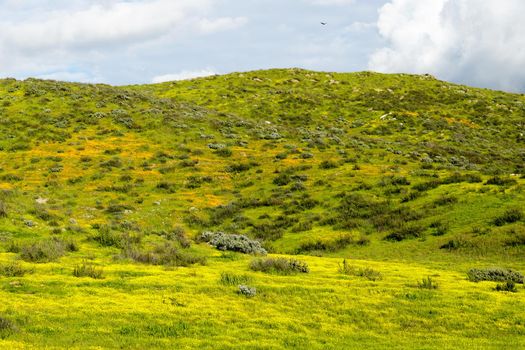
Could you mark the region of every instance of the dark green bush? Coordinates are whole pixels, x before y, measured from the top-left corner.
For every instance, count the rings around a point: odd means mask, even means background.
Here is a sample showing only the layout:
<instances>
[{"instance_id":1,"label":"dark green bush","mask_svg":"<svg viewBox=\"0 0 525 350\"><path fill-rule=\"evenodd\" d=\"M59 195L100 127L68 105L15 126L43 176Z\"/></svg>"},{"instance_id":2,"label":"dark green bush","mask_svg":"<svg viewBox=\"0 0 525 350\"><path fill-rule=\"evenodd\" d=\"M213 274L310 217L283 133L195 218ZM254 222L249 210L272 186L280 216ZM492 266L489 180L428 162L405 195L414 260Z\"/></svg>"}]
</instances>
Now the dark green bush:
<instances>
[{"instance_id":1,"label":"dark green bush","mask_svg":"<svg viewBox=\"0 0 525 350\"><path fill-rule=\"evenodd\" d=\"M277 177L273 179L273 184L277 185L278 186L284 186L290 183L292 180L291 176L287 173L282 173L277 176Z\"/></svg>"},{"instance_id":2,"label":"dark green bush","mask_svg":"<svg viewBox=\"0 0 525 350\"><path fill-rule=\"evenodd\" d=\"M437 188L437 187L441 185L441 182L438 180L432 180L434 181L425 182L414 185L412 188L417 191L422 192Z\"/></svg>"},{"instance_id":3,"label":"dark green bush","mask_svg":"<svg viewBox=\"0 0 525 350\"><path fill-rule=\"evenodd\" d=\"M0 316L0 339L2 335L8 335L17 331L19 329L18 328L15 323L11 320L2 316Z\"/></svg>"},{"instance_id":4,"label":"dark green bush","mask_svg":"<svg viewBox=\"0 0 525 350\"><path fill-rule=\"evenodd\" d=\"M322 169L332 169L340 167L338 166L340 165L336 162L331 160L326 160L324 161L323 161L319 164L319 168Z\"/></svg>"},{"instance_id":5,"label":"dark green bush","mask_svg":"<svg viewBox=\"0 0 525 350\"><path fill-rule=\"evenodd\" d=\"M54 261L63 256L68 252L78 251L76 243L72 241L68 241L54 237L53 238L39 241L29 245L22 246L20 249L21 258L26 261L41 263Z\"/></svg>"},{"instance_id":6,"label":"dark green bush","mask_svg":"<svg viewBox=\"0 0 525 350\"><path fill-rule=\"evenodd\" d=\"M418 282L417 286L421 289L436 289L438 288L438 284L429 276L426 278L425 278Z\"/></svg>"},{"instance_id":7,"label":"dark green bush","mask_svg":"<svg viewBox=\"0 0 525 350\"><path fill-rule=\"evenodd\" d=\"M295 259L279 258L262 258L253 260L250 264L250 269L254 271L259 271L267 273L271 273L287 275L291 274L300 273L308 273L309 271L308 265L304 262Z\"/></svg>"},{"instance_id":8,"label":"dark green bush","mask_svg":"<svg viewBox=\"0 0 525 350\"><path fill-rule=\"evenodd\" d=\"M373 269L369 267L361 268L357 268L349 264L345 258L342 263L343 264L339 264L338 271L343 274L347 275L351 275L365 278L371 281L377 281L382 279L382 275L380 272Z\"/></svg>"},{"instance_id":9,"label":"dark green bush","mask_svg":"<svg viewBox=\"0 0 525 350\"><path fill-rule=\"evenodd\" d=\"M227 272L222 272L221 275L220 279L220 283L224 285L234 285L247 284L252 282L253 278L247 275L240 275Z\"/></svg>"},{"instance_id":10,"label":"dark green bush","mask_svg":"<svg viewBox=\"0 0 525 350\"><path fill-rule=\"evenodd\" d=\"M171 243L167 243L163 245L157 245L153 250L142 250L134 245L129 245L123 249L120 258L128 258L140 263L156 265L160 265L181 266L185 267L197 264L206 265L206 258L192 253L181 250Z\"/></svg>"},{"instance_id":11,"label":"dark green bush","mask_svg":"<svg viewBox=\"0 0 525 350\"><path fill-rule=\"evenodd\" d=\"M233 153L230 148L220 148L213 152L219 156L224 157L231 157Z\"/></svg>"},{"instance_id":12,"label":"dark green bush","mask_svg":"<svg viewBox=\"0 0 525 350\"><path fill-rule=\"evenodd\" d=\"M73 272L73 276L78 277L90 277L96 279L102 279L104 278L103 273L103 269L101 268L97 268L94 264L85 262L80 265L78 265L74 268Z\"/></svg>"},{"instance_id":13,"label":"dark green bush","mask_svg":"<svg viewBox=\"0 0 525 350\"><path fill-rule=\"evenodd\" d=\"M457 203L458 202L458 198L455 196L447 195L449 196L444 195L442 196L441 196L433 202L434 206L443 206Z\"/></svg>"},{"instance_id":14,"label":"dark green bush","mask_svg":"<svg viewBox=\"0 0 525 350\"><path fill-rule=\"evenodd\" d=\"M422 226L417 225L413 224L409 224L404 226L397 230L391 233L385 237L385 240L396 241L400 241L408 239L418 238L422 236L424 229Z\"/></svg>"},{"instance_id":15,"label":"dark green bush","mask_svg":"<svg viewBox=\"0 0 525 350\"><path fill-rule=\"evenodd\" d=\"M511 281L507 281L504 283L496 285L495 290L498 291L512 292L514 293L518 292L517 288L516 287L515 282Z\"/></svg>"},{"instance_id":16,"label":"dark green bush","mask_svg":"<svg viewBox=\"0 0 525 350\"><path fill-rule=\"evenodd\" d=\"M6 218L8 215L7 205L2 201L0 199L0 218Z\"/></svg>"},{"instance_id":17,"label":"dark green bush","mask_svg":"<svg viewBox=\"0 0 525 350\"><path fill-rule=\"evenodd\" d=\"M510 178L504 178L497 176L496 176L489 179L484 183L487 185L507 186L515 185L518 182L514 179Z\"/></svg>"},{"instance_id":18,"label":"dark green bush","mask_svg":"<svg viewBox=\"0 0 525 350\"><path fill-rule=\"evenodd\" d=\"M0 264L0 276L9 277L21 277L25 275L25 273L29 272L30 271L25 269L17 262L11 262L4 264Z\"/></svg>"},{"instance_id":19,"label":"dark green bush","mask_svg":"<svg viewBox=\"0 0 525 350\"><path fill-rule=\"evenodd\" d=\"M351 235L345 235L332 240L318 240L311 242L306 242L301 244L296 250L296 254L306 253L314 251L321 251L334 252L343 249L352 244L359 245L365 245L369 243L368 238L363 236L358 240L354 240Z\"/></svg>"},{"instance_id":20,"label":"dark green bush","mask_svg":"<svg viewBox=\"0 0 525 350\"><path fill-rule=\"evenodd\" d=\"M467 272L467 276L469 280L474 282L485 281L491 281L502 282L511 281L516 283L523 284L524 282L524 278L523 274L518 271L497 267L483 269L473 268Z\"/></svg>"},{"instance_id":21,"label":"dark green bush","mask_svg":"<svg viewBox=\"0 0 525 350\"><path fill-rule=\"evenodd\" d=\"M245 172L258 165L259 164L253 163L240 163L236 164L233 164L226 167L225 171L229 173L238 173Z\"/></svg>"},{"instance_id":22,"label":"dark green bush","mask_svg":"<svg viewBox=\"0 0 525 350\"><path fill-rule=\"evenodd\" d=\"M523 213L520 209L514 208L506 210L502 215L501 215L495 218L493 222L495 226L504 226L502 225L513 223L521 220L525 217Z\"/></svg>"}]
</instances>

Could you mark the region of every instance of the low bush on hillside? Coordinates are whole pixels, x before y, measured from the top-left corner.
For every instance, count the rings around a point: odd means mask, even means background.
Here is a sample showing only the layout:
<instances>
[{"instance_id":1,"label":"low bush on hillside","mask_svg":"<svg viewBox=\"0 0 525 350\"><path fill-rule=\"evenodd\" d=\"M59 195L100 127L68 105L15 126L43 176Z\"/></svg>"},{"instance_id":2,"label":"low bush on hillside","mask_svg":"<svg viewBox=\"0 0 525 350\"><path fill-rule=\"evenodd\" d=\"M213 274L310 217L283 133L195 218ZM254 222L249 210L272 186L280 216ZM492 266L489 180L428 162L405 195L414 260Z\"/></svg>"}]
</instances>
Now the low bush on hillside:
<instances>
[{"instance_id":1,"label":"low bush on hillside","mask_svg":"<svg viewBox=\"0 0 525 350\"><path fill-rule=\"evenodd\" d=\"M267 251L262 247L260 242L249 238L243 235L232 234L228 234L221 232L216 232L204 231L197 239L203 242L206 242L211 245L220 250L236 251L247 254L266 255Z\"/></svg>"},{"instance_id":2,"label":"low bush on hillside","mask_svg":"<svg viewBox=\"0 0 525 350\"><path fill-rule=\"evenodd\" d=\"M308 265L304 262L295 259L279 258L261 258L253 260L250 264L250 269L254 271L258 271L267 273L271 273L287 275L298 273L308 273L309 269Z\"/></svg>"},{"instance_id":3,"label":"low bush on hillside","mask_svg":"<svg viewBox=\"0 0 525 350\"><path fill-rule=\"evenodd\" d=\"M53 238L39 241L28 245L20 246L20 255L22 259L26 261L39 263L55 261L66 254L68 252L78 251L78 247L75 242L54 237Z\"/></svg>"},{"instance_id":4,"label":"low bush on hillside","mask_svg":"<svg viewBox=\"0 0 525 350\"><path fill-rule=\"evenodd\" d=\"M455 196L450 196L452 195L444 196L446 195L442 196L441 196L433 202L434 207L441 206L443 206L457 203L458 202L458 198Z\"/></svg>"},{"instance_id":5,"label":"low bush on hillside","mask_svg":"<svg viewBox=\"0 0 525 350\"><path fill-rule=\"evenodd\" d=\"M349 264L345 258L342 263L338 267L338 272L342 274L355 276L359 277L363 277L371 281L377 281L383 278L380 272L369 267L361 268L357 268Z\"/></svg>"},{"instance_id":6,"label":"low bush on hillside","mask_svg":"<svg viewBox=\"0 0 525 350\"><path fill-rule=\"evenodd\" d=\"M172 240L178 242L182 248L188 248L192 245L190 240L187 236L185 231L183 227L179 226L177 226L167 234L166 233L166 238L170 240Z\"/></svg>"},{"instance_id":7,"label":"low bush on hillside","mask_svg":"<svg viewBox=\"0 0 525 350\"><path fill-rule=\"evenodd\" d=\"M483 269L473 268L467 272L467 276L469 280L474 282L485 281L489 281L502 282L511 281L515 283L524 284L524 277L522 273L511 269L508 269L497 267Z\"/></svg>"},{"instance_id":8,"label":"low bush on hillside","mask_svg":"<svg viewBox=\"0 0 525 350\"><path fill-rule=\"evenodd\" d=\"M417 191L422 192L430 190L436 188L441 185L441 182L438 180L432 180L432 181L420 183L413 186L412 188Z\"/></svg>"},{"instance_id":9,"label":"low bush on hillside","mask_svg":"<svg viewBox=\"0 0 525 350\"><path fill-rule=\"evenodd\" d=\"M401 227L401 228L391 233L385 237L385 240L394 241L402 241L408 239L418 238L422 236L424 229L422 226L410 224Z\"/></svg>"},{"instance_id":10,"label":"low bush on hillside","mask_svg":"<svg viewBox=\"0 0 525 350\"><path fill-rule=\"evenodd\" d=\"M2 201L0 199L0 218L6 218L8 215L7 205Z\"/></svg>"},{"instance_id":11,"label":"low bush on hillside","mask_svg":"<svg viewBox=\"0 0 525 350\"><path fill-rule=\"evenodd\" d=\"M429 276L425 278L418 282L417 287L421 289L437 289L438 287L438 285L435 280Z\"/></svg>"},{"instance_id":12,"label":"low bush on hillside","mask_svg":"<svg viewBox=\"0 0 525 350\"><path fill-rule=\"evenodd\" d=\"M319 168L322 169L334 169L340 166L339 165L337 162L336 162L332 160L324 160L326 161L322 161L319 165Z\"/></svg>"},{"instance_id":13,"label":"low bush on hillside","mask_svg":"<svg viewBox=\"0 0 525 350\"><path fill-rule=\"evenodd\" d=\"M496 176L489 179L484 183L487 185L507 186L511 186L516 184L518 182L514 179L510 178L504 178L497 176Z\"/></svg>"},{"instance_id":14,"label":"low bush on hillside","mask_svg":"<svg viewBox=\"0 0 525 350\"><path fill-rule=\"evenodd\" d=\"M465 182L470 183L480 183L482 182L482 178L477 174L467 174L455 173L443 179L442 182L444 184L449 184Z\"/></svg>"},{"instance_id":15,"label":"low bush on hillside","mask_svg":"<svg viewBox=\"0 0 525 350\"><path fill-rule=\"evenodd\" d=\"M134 245L130 245L124 248L119 257L121 258L130 259L141 263L155 265L181 266L185 267L197 264L206 265L206 258L178 248L171 243L166 243L162 245L158 245L151 250L143 250Z\"/></svg>"},{"instance_id":16,"label":"low bush on hillside","mask_svg":"<svg viewBox=\"0 0 525 350\"><path fill-rule=\"evenodd\" d=\"M15 323L11 320L3 316L0 316L0 339L4 337L1 336L5 336L15 332L19 329L18 328Z\"/></svg>"},{"instance_id":17,"label":"low bush on hillside","mask_svg":"<svg viewBox=\"0 0 525 350\"><path fill-rule=\"evenodd\" d=\"M511 281L507 281L504 283L499 284L493 289L497 291L512 292L514 293L518 292L515 282Z\"/></svg>"},{"instance_id":18,"label":"low bush on hillside","mask_svg":"<svg viewBox=\"0 0 525 350\"><path fill-rule=\"evenodd\" d=\"M370 242L369 238L365 236L355 239L350 235L344 235L333 240L318 240L311 242L305 242L300 245L295 251L297 254L306 253L314 251L319 251L334 252L345 248L350 245L356 245L361 246L368 245Z\"/></svg>"},{"instance_id":19,"label":"low bush on hillside","mask_svg":"<svg viewBox=\"0 0 525 350\"><path fill-rule=\"evenodd\" d=\"M23 277L26 273L31 271L25 269L17 262L9 262L11 263L0 264L0 276L7 277Z\"/></svg>"},{"instance_id":20,"label":"low bush on hillside","mask_svg":"<svg viewBox=\"0 0 525 350\"><path fill-rule=\"evenodd\" d=\"M438 220L431 223L429 227L432 229L433 229L432 235L435 236L441 236L445 234L449 231L450 228L448 223L444 223L444 222Z\"/></svg>"},{"instance_id":21,"label":"low bush on hillside","mask_svg":"<svg viewBox=\"0 0 525 350\"><path fill-rule=\"evenodd\" d=\"M516 208L512 208L507 210L501 215L495 218L493 222L495 226L503 226L503 225L512 223L517 222L523 219L524 218L524 214L521 210Z\"/></svg>"},{"instance_id":22,"label":"low bush on hillside","mask_svg":"<svg viewBox=\"0 0 525 350\"><path fill-rule=\"evenodd\" d=\"M440 246L440 249L446 249L450 251L453 251L461 248L465 248L472 247L473 243L469 240L464 237L461 237L461 236L454 239L449 240L448 242Z\"/></svg>"},{"instance_id":23,"label":"low bush on hillside","mask_svg":"<svg viewBox=\"0 0 525 350\"><path fill-rule=\"evenodd\" d=\"M113 247L122 248L128 245L133 244L140 243L141 239L141 236L136 234L122 233L115 232L107 225L102 225L98 230L91 238L92 240L96 241L100 245L104 247Z\"/></svg>"},{"instance_id":24,"label":"low bush on hillside","mask_svg":"<svg viewBox=\"0 0 525 350\"><path fill-rule=\"evenodd\" d=\"M525 244L525 227L523 226L518 226L518 227L511 229L508 233L512 235L511 237L506 240L505 244L508 246L524 246Z\"/></svg>"},{"instance_id":25,"label":"low bush on hillside","mask_svg":"<svg viewBox=\"0 0 525 350\"><path fill-rule=\"evenodd\" d=\"M231 157L233 153L231 149L224 147L225 148L220 148L213 152L219 156L224 157Z\"/></svg>"},{"instance_id":26,"label":"low bush on hillside","mask_svg":"<svg viewBox=\"0 0 525 350\"><path fill-rule=\"evenodd\" d=\"M254 287L249 286L245 285L239 285L238 288L238 293L247 297L254 297L256 294L256 288Z\"/></svg>"},{"instance_id":27,"label":"low bush on hillside","mask_svg":"<svg viewBox=\"0 0 525 350\"><path fill-rule=\"evenodd\" d=\"M246 284L251 283L253 279L249 276L244 274L244 275L235 274L227 272L222 272L221 275L220 279L220 283L224 285L235 285Z\"/></svg>"},{"instance_id":28,"label":"low bush on hillside","mask_svg":"<svg viewBox=\"0 0 525 350\"><path fill-rule=\"evenodd\" d=\"M80 265L78 265L74 268L73 272L73 276L78 277L90 277L96 279L102 279L104 278L103 273L103 269L101 268L97 268L94 264L85 262Z\"/></svg>"}]
</instances>

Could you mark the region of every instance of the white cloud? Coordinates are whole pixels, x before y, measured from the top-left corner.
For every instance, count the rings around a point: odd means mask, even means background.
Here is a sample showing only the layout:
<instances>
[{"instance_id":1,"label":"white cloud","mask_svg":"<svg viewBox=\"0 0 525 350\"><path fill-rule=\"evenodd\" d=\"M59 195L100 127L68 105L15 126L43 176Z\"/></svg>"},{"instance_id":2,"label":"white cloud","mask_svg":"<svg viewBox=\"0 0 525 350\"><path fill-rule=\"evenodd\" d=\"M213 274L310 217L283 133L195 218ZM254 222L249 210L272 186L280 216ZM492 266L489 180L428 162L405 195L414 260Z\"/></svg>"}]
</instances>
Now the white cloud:
<instances>
[{"instance_id":1,"label":"white cloud","mask_svg":"<svg viewBox=\"0 0 525 350\"><path fill-rule=\"evenodd\" d=\"M444 79L477 85L518 91L525 89L525 34L525 21L521 18L525 12L525 2L518 0L429 0L425 1L415 0L392 0L379 10L379 18L377 24L380 35L387 40L388 45L376 51L371 57L369 63L369 69L385 72L397 72L432 73Z\"/></svg>"},{"instance_id":2,"label":"white cloud","mask_svg":"<svg viewBox=\"0 0 525 350\"><path fill-rule=\"evenodd\" d=\"M33 75L45 75L49 72L67 72L58 76L80 77L84 80L93 73L83 76L68 73L76 66L91 66L117 55L132 57L142 48L152 52L165 45L175 46L178 41L201 35L208 35L241 27L247 23L247 19L242 17L214 16L213 12L216 2L212 0L62 0L49 1L31 0L22 2L11 0L0 0L0 65L2 74L17 75L19 71Z\"/></svg>"},{"instance_id":3,"label":"white cloud","mask_svg":"<svg viewBox=\"0 0 525 350\"><path fill-rule=\"evenodd\" d=\"M126 42L130 40L145 40L149 38L169 33L173 26L184 21L185 17L193 12L205 9L208 1L180 1L156 0L154 1L138 2L116 1L96 1L86 8L79 9L71 8L64 10L57 10L42 14L42 19L32 18L26 21L3 23L0 27L2 34L2 41L12 47L20 49L41 49L93 46Z\"/></svg>"},{"instance_id":4,"label":"white cloud","mask_svg":"<svg viewBox=\"0 0 525 350\"><path fill-rule=\"evenodd\" d=\"M154 83L160 83L170 81L186 80L200 77L204 77L213 75L218 74L213 70L208 68L208 69L199 70L195 71L191 71L185 70L179 73L162 75L154 77L151 82Z\"/></svg>"},{"instance_id":5,"label":"white cloud","mask_svg":"<svg viewBox=\"0 0 525 350\"><path fill-rule=\"evenodd\" d=\"M309 2L315 5L328 6L335 5L340 6L345 5L349 5L355 3L355 0L309 0Z\"/></svg>"},{"instance_id":6,"label":"white cloud","mask_svg":"<svg viewBox=\"0 0 525 350\"><path fill-rule=\"evenodd\" d=\"M249 21L244 17L237 17L233 18L229 17L224 17L226 18L222 18L211 20L205 18L198 21L197 27L201 32L206 34L224 30L229 30L241 27L245 25Z\"/></svg>"}]
</instances>

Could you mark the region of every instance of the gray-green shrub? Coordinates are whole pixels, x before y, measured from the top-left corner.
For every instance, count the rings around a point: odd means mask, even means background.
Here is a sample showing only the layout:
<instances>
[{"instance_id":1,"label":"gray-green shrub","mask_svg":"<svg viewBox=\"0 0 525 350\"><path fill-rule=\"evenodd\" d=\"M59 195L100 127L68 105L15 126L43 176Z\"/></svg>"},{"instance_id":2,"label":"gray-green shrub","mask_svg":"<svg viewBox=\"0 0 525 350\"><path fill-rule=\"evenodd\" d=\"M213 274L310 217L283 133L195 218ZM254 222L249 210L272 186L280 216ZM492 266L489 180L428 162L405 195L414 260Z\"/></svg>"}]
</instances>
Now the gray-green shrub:
<instances>
[{"instance_id":1,"label":"gray-green shrub","mask_svg":"<svg viewBox=\"0 0 525 350\"><path fill-rule=\"evenodd\" d=\"M511 269L508 269L497 267L483 269L473 268L468 271L467 276L469 280L474 282L485 281L491 281L502 282L511 281L516 283L523 284L524 282L524 277L522 273Z\"/></svg>"},{"instance_id":2,"label":"gray-green shrub","mask_svg":"<svg viewBox=\"0 0 525 350\"><path fill-rule=\"evenodd\" d=\"M31 262L37 262L37 263L54 261L65 255L67 252L78 251L78 247L75 242L54 237L52 238L43 240L27 245L20 247L20 255L23 260Z\"/></svg>"},{"instance_id":3,"label":"gray-green shrub","mask_svg":"<svg viewBox=\"0 0 525 350\"><path fill-rule=\"evenodd\" d=\"M101 268L97 268L94 264L85 262L80 265L78 265L74 268L73 272L73 276L78 277L90 277L96 279L102 279L104 278L103 273L103 269Z\"/></svg>"},{"instance_id":4,"label":"gray-green shrub","mask_svg":"<svg viewBox=\"0 0 525 350\"><path fill-rule=\"evenodd\" d=\"M279 258L261 258L253 260L250 264L250 269L254 271L259 271L267 273L273 273L286 275L298 273L309 273L309 268L307 263L295 259Z\"/></svg>"},{"instance_id":5,"label":"gray-green shrub","mask_svg":"<svg viewBox=\"0 0 525 350\"><path fill-rule=\"evenodd\" d=\"M205 231L199 236L199 240L208 243L218 249L221 250L235 251L247 254L266 255L267 251L262 247L260 242L249 238L243 235L232 234L228 234L221 232L215 232Z\"/></svg>"}]
</instances>

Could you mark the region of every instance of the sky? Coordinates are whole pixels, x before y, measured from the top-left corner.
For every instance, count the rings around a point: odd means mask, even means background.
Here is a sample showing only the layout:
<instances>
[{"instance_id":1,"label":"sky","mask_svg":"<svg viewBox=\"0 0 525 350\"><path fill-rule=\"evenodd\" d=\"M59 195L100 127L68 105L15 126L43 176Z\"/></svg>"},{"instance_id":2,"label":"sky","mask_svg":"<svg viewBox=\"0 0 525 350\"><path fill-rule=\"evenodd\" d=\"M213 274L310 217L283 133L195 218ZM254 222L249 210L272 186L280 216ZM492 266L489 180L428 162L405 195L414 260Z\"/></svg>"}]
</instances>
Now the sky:
<instances>
[{"instance_id":1,"label":"sky","mask_svg":"<svg viewBox=\"0 0 525 350\"><path fill-rule=\"evenodd\" d=\"M72 81L105 83L117 85L150 83L259 69L297 67L314 70L346 72L369 70L390 73L428 73L444 80L476 86L525 93L525 22L521 18L525 12L525 1L521 0L54 0L0 0L0 76L21 79L31 77Z\"/></svg>"}]
</instances>

